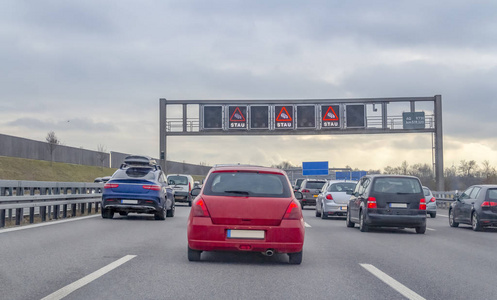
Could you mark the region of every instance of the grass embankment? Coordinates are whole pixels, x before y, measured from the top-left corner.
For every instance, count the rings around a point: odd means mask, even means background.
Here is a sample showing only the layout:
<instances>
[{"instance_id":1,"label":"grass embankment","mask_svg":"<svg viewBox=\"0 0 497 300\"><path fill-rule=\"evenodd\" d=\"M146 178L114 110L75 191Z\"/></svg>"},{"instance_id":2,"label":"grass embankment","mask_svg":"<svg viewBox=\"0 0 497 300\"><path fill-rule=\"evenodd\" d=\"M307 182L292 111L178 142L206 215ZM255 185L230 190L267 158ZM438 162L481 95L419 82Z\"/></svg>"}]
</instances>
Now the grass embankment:
<instances>
[{"instance_id":1,"label":"grass embankment","mask_svg":"<svg viewBox=\"0 0 497 300\"><path fill-rule=\"evenodd\" d=\"M109 176L113 174L116 169L112 168L99 167L53 162L52 164L48 161L26 159L11 157L4 157L0 156L0 179L5 180L21 180L44 181L73 182L93 182L96 177Z\"/></svg>"},{"instance_id":2,"label":"grass embankment","mask_svg":"<svg viewBox=\"0 0 497 300\"><path fill-rule=\"evenodd\" d=\"M118 169L101 167L80 165L54 162L52 164L48 161L37 160L0 156L0 180L18 180L41 181L70 182L93 182L96 177L110 176ZM205 176L197 175L192 175L195 181L200 181L205 178Z\"/></svg>"}]
</instances>

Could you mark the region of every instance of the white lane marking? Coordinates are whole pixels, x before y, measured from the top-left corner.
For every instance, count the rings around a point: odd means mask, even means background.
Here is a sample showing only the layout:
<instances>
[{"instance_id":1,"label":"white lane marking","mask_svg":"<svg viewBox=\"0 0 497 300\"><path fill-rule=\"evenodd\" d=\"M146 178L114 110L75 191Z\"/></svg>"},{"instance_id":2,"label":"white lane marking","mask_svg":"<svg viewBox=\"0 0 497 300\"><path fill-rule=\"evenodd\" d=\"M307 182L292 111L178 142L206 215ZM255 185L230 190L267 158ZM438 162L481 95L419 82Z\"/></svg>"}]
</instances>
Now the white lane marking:
<instances>
[{"instance_id":1,"label":"white lane marking","mask_svg":"<svg viewBox=\"0 0 497 300\"><path fill-rule=\"evenodd\" d=\"M307 223L307 222L303 222L305 223L305 227L311 228L312 226Z\"/></svg>"},{"instance_id":2,"label":"white lane marking","mask_svg":"<svg viewBox=\"0 0 497 300\"><path fill-rule=\"evenodd\" d=\"M137 256L135 255L126 255L120 259L92 273L70 284L47 296L40 300L58 300L63 298L80 288L86 285L102 276L116 268Z\"/></svg>"},{"instance_id":3,"label":"white lane marking","mask_svg":"<svg viewBox=\"0 0 497 300\"><path fill-rule=\"evenodd\" d=\"M28 229L58 224L75 221L82 220L90 218L99 217L101 217L101 214L98 214L94 215L79 217L74 217L66 219L55 221L49 221L45 223L34 224L30 225L22 225L21 227L17 227L2 229L0 229L0 234L4 233L9 232Z\"/></svg>"},{"instance_id":4,"label":"white lane marking","mask_svg":"<svg viewBox=\"0 0 497 300\"><path fill-rule=\"evenodd\" d=\"M426 230L433 231L437 231L435 229L429 228L427 226Z\"/></svg>"},{"instance_id":5,"label":"white lane marking","mask_svg":"<svg viewBox=\"0 0 497 300\"><path fill-rule=\"evenodd\" d=\"M438 216L447 217L448 219L448 215L438 214L436 215Z\"/></svg>"},{"instance_id":6,"label":"white lane marking","mask_svg":"<svg viewBox=\"0 0 497 300\"><path fill-rule=\"evenodd\" d=\"M388 285L400 293L405 297L412 300L424 300L426 299L422 297L388 275L370 264L360 264L361 266L381 280Z\"/></svg>"}]
</instances>

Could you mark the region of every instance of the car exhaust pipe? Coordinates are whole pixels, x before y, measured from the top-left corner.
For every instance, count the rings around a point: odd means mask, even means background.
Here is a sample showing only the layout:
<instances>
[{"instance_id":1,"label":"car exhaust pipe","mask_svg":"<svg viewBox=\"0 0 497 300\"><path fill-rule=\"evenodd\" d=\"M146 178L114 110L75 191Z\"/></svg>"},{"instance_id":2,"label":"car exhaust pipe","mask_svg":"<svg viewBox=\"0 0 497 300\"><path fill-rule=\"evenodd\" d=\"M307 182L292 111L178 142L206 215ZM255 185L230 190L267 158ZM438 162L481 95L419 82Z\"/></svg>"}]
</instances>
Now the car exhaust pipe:
<instances>
[{"instance_id":1,"label":"car exhaust pipe","mask_svg":"<svg viewBox=\"0 0 497 300\"><path fill-rule=\"evenodd\" d=\"M270 249L268 249L264 252L263 253L264 255L269 257L273 256L274 252L274 250Z\"/></svg>"}]
</instances>

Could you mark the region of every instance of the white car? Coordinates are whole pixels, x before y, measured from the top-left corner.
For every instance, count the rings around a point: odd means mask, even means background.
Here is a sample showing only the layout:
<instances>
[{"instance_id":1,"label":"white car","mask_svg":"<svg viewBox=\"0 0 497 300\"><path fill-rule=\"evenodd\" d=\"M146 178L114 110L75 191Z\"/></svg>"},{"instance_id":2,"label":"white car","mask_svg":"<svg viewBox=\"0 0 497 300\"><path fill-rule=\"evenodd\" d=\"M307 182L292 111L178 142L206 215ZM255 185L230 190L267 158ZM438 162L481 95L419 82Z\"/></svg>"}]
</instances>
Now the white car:
<instances>
[{"instance_id":1,"label":"white car","mask_svg":"<svg viewBox=\"0 0 497 300\"><path fill-rule=\"evenodd\" d=\"M422 186L425 197L426 205L426 213L430 215L431 218L435 218L436 217L436 213L437 207L436 199L431 191L428 187Z\"/></svg>"},{"instance_id":2,"label":"white car","mask_svg":"<svg viewBox=\"0 0 497 300\"><path fill-rule=\"evenodd\" d=\"M351 196L347 194L347 190L353 191L358 181L342 180L331 180L323 187L320 193L317 198L316 203L316 209L315 213L316 217L320 217L325 220L328 216L346 216L347 210L347 204Z\"/></svg>"},{"instance_id":3,"label":"white car","mask_svg":"<svg viewBox=\"0 0 497 300\"><path fill-rule=\"evenodd\" d=\"M190 207L192 204L192 198L190 193L194 186L194 181L192 175L180 174L168 174L167 177L167 182L172 188L174 193L174 197L176 202L186 202Z\"/></svg>"}]
</instances>

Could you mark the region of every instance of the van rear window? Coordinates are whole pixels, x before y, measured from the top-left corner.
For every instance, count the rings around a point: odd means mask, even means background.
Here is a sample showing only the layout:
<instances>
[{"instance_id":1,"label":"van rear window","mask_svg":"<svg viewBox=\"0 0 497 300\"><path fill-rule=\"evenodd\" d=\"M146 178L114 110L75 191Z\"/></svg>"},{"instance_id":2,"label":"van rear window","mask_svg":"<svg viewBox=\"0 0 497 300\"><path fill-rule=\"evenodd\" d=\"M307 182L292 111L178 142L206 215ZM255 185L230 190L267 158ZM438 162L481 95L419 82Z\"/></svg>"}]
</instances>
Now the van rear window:
<instances>
[{"instance_id":1,"label":"van rear window","mask_svg":"<svg viewBox=\"0 0 497 300\"><path fill-rule=\"evenodd\" d=\"M395 193L408 194L421 193L422 189L419 181L414 178L390 177L383 178L375 178L373 190L374 192L389 193Z\"/></svg>"},{"instance_id":2,"label":"van rear window","mask_svg":"<svg viewBox=\"0 0 497 300\"><path fill-rule=\"evenodd\" d=\"M169 184L178 185L188 185L188 178L185 176L168 176L167 179Z\"/></svg>"}]
</instances>

